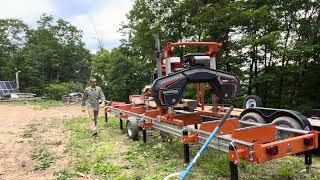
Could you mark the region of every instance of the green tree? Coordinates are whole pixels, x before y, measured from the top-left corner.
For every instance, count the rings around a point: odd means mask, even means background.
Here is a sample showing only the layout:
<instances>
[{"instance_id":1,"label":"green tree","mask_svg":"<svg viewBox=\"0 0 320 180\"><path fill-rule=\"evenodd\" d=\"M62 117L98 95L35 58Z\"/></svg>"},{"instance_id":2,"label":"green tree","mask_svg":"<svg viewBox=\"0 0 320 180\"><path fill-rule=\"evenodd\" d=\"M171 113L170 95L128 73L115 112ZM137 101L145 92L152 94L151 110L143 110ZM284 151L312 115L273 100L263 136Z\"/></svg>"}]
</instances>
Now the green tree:
<instances>
[{"instance_id":1,"label":"green tree","mask_svg":"<svg viewBox=\"0 0 320 180\"><path fill-rule=\"evenodd\" d=\"M27 35L27 40L23 47L14 55L13 64L21 70L21 83L22 87L29 91L39 94L43 94L47 84L54 82L68 82L72 81L77 82L85 82L88 77L89 72L88 69L90 65L90 55L89 50L85 49L84 44L82 41L82 32L69 23L61 19L55 21L53 17L48 15L42 15L38 23L38 27L29 31Z\"/></svg>"},{"instance_id":2,"label":"green tree","mask_svg":"<svg viewBox=\"0 0 320 180\"><path fill-rule=\"evenodd\" d=\"M247 1L243 0L239 1L226 0L222 1L208 0L196 1L186 0L182 1L164 0L151 1L143 0L137 0L128 15L128 23L124 25L122 29L127 38L122 43L123 51L128 57L137 66L152 59L153 45L152 34L159 33L162 45L171 41L213 41L222 42L223 46L218 55L218 68L235 73L241 78L241 93L261 95L267 106L291 108L298 109L305 106L319 104L320 100L319 81L317 70L319 66L319 8L320 2L311 0L291 1L275 1L259 0ZM148 63L145 71L151 71L155 63ZM176 51L181 55L190 49L183 49ZM311 79L312 75L317 77ZM198 48L192 50L202 50Z\"/></svg>"},{"instance_id":3,"label":"green tree","mask_svg":"<svg viewBox=\"0 0 320 180\"><path fill-rule=\"evenodd\" d=\"M107 99L118 101L127 101L130 94L140 94L141 89L142 89L148 80L142 79L144 78L140 76L141 72L137 71L137 66L131 61L125 55L120 48L115 48L110 51L102 49L93 57L92 65L93 75L100 81L99 85L100 84L104 91Z\"/></svg>"},{"instance_id":4,"label":"green tree","mask_svg":"<svg viewBox=\"0 0 320 180\"><path fill-rule=\"evenodd\" d=\"M9 80L14 78L14 72L15 72L14 68L11 63L12 56L21 48L26 40L26 35L29 29L29 27L20 20L14 19L0 19L0 80Z\"/></svg>"}]
</instances>

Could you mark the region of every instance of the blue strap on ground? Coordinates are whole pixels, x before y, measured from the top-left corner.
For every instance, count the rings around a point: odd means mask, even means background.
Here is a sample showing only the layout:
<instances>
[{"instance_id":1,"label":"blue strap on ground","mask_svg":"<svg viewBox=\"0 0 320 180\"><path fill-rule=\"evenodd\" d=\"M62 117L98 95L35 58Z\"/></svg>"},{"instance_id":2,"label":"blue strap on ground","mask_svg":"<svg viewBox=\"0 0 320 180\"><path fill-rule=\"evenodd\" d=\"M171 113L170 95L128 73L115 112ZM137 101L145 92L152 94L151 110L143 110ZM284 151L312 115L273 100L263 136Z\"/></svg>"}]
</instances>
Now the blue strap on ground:
<instances>
[{"instance_id":1,"label":"blue strap on ground","mask_svg":"<svg viewBox=\"0 0 320 180\"><path fill-rule=\"evenodd\" d=\"M186 179L185 178L188 174L196 162L199 157L200 157L203 152L207 147L211 141L215 136L218 131L222 125L229 116L233 108L233 106L232 105L221 120L220 122L212 132L209 137L205 142L197 153L195 157L193 159L189 164L185 170L181 172L179 179L182 180Z\"/></svg>"}]
</instances>

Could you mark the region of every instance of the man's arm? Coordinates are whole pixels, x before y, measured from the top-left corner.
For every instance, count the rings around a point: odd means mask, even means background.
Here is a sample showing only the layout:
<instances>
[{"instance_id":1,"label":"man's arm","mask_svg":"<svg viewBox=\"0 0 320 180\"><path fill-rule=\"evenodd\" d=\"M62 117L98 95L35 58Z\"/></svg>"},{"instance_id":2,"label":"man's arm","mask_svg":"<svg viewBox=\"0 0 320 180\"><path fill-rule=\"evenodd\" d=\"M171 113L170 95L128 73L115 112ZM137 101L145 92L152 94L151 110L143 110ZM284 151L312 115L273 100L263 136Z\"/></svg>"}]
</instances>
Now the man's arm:
<instances>
[{"instance_id":1,"label":"man's arm","mask_svg":"<svg viewBox=\"0 0 320 180\"><path fill-rule=\"evenodd\" d=\"M104 94L101 88L98 89L100 89L99 98L102 102L103 100L104 102L105 98Z\"/></svg>"},{"instance_id":2,"label":"man's arm","mask_svg":"<svg viewBox=\"0 0 320 180\"><path fill-rule=\"evenodd\" d=\"M85 90L82 98L82 102L81 106L84 107L85 105L85 103L88 98L88 93L86 88Z\"/></svg>"}]
</instances>

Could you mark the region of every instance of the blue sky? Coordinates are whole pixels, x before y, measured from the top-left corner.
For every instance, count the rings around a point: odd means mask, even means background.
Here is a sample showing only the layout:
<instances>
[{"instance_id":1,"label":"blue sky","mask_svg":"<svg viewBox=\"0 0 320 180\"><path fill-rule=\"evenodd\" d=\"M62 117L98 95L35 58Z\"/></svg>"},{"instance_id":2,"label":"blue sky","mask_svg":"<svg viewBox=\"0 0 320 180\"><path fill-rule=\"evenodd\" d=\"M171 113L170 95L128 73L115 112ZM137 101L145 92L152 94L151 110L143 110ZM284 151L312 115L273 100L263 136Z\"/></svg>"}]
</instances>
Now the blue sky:
<instances>
[{"instance_id":1,"label":"blue sky","mask_svg":"<svg viewBox=\"0 0 320 180\"><path fill-rule=\"evenodd\" d=\"M18 18L22 20L30 26L35 26L36 21L38 20L41 14L46 13L54 16L57 18L62 18L68 21L83 31L83 40L86 44L86 47L90 49L93 53L97 50L98 42L99 38L105 48L110 49L119 45L120 43L121 35L118 31L121 23L126 21L125 16L133 6L133 0L0 0L0 18Z\"/></svg>"}]
</instances>

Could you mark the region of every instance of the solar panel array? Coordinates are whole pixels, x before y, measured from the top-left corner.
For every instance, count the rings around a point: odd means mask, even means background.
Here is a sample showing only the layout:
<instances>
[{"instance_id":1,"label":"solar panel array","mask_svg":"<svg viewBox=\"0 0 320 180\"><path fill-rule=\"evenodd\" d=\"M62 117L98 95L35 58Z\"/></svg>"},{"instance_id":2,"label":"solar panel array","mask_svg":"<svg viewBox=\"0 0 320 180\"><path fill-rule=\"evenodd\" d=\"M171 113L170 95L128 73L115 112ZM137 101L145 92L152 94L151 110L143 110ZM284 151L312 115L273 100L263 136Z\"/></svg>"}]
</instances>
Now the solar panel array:
<instances>
[{"instance_id":1,"label":"solar panel array","mask_svg":"<svg viewBox=\"0 0 320 180\"><path fill-rule=\"evenodd\" d=\"M16 93L18 92L15 82L11 81L0 81L0 95L3 94L7 94Z\"/></svg>"}]
</instances>

